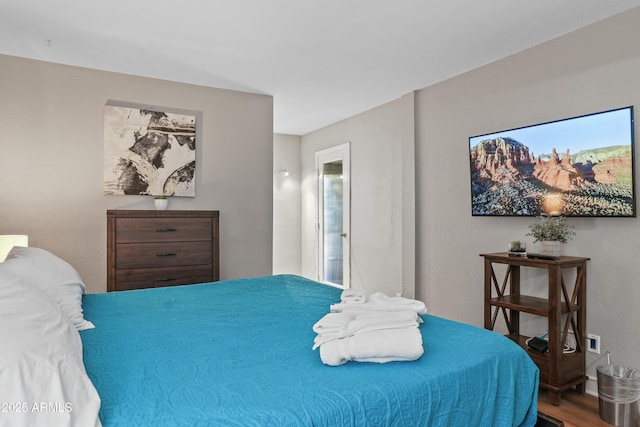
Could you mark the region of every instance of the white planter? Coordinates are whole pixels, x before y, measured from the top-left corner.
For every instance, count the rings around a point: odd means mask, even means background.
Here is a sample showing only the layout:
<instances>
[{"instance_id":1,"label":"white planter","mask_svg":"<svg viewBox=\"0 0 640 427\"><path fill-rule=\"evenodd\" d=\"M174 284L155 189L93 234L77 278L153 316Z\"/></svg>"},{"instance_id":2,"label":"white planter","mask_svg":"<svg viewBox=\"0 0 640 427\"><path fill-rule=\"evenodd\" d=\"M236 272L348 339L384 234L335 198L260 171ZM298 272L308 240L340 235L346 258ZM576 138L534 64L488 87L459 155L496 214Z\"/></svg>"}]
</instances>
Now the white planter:
<instances>
[{"instance_id":1,"label":"white planter","mask_svg":"<svg viewBox=\"0 0 640 427\"><path fill-rule=\"evenodd\" d=\"M554 256L560 256L561 252L561 247L562 243L558 241L541 241L541 253L545 255Z\"/></svg>"},{"instance_id":2,"label":"white planter","mask_svg":"<svg viewBox=\"0 0 640 427\"><path fill-rule=\"evenodd\" d=\"M155 198L154 201L154 205L156 210L163 210L167 209L168 203L168 199L161 199Z\"/></svg>"}]
</instances>

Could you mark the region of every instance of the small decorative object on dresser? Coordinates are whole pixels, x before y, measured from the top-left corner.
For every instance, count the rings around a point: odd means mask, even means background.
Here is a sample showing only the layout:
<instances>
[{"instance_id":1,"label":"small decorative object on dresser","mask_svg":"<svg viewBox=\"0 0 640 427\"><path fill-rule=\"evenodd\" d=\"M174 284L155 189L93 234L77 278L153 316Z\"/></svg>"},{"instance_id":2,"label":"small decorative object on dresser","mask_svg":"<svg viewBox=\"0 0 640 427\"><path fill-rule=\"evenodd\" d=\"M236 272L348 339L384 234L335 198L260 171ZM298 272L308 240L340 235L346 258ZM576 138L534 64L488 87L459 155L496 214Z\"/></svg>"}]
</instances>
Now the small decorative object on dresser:
<instances>
[{"instance_id":1,"label":"small decorative object on dresser","mask_svg":"<svg viewBox=\"0 0 640 427\"><path fill-rule=\"evenodd\" d=\"M154 199L154 206L156 210L163 210L167 209L168 205L168 199L164 196L155 196Z\"/></svg>"},{"instance_id":2,"label":"small decorative object on dresser","mask_svg":"<svg viewBox=\"0 0 640 427\"><path fill-rule=\"evenodd\" d=\"M107 291L115 291L158 287L208 282L219 280L219 211L155 210L107 210Z\"/></svg>"}]
</instances>

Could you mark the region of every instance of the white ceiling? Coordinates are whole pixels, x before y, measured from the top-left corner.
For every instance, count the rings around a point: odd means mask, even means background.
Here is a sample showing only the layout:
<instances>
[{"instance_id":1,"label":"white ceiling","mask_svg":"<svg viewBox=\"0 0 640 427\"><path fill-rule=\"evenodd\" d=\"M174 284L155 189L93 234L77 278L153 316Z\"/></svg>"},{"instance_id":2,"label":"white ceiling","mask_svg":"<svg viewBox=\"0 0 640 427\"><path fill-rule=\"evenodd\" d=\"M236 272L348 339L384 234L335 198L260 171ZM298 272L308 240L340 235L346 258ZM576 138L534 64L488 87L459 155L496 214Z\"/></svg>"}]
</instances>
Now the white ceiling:
<instances>
[{"instance_id":1,"label":"white ceiling","mask_svg":"<svg viewBox=\"0 0 640 427\"><path fill-rule=\"evenodd\" d=\"M395 99L409 92L426 87L639 5L640 0L200 0L0 0L0 53L41 60L214 87L272 95L274 99L274 132L301 135Z\"/></svg>"}]
</instances>

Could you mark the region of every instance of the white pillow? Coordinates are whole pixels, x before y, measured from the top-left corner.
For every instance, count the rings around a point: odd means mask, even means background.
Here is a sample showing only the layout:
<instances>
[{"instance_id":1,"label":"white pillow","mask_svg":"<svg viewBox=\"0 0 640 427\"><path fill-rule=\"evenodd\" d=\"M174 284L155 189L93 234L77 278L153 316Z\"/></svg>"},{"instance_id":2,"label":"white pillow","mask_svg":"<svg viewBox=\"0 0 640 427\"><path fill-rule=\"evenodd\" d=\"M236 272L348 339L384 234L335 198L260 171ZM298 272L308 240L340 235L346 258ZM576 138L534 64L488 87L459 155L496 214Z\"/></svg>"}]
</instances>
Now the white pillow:
<instances>
[{"instance_id":1,"label":"white pillow","mask_svg":"<svg viewBox=\"0 0 640 427\"><path fill-rule=\"evenodd\" d=\"M0 426L24 427L31 426L100 426L99 413L100 399L96 390L87 375L82 359L82 343L78 332L62 312L59 306L28 283L5 272L0 272L0 341L2 348L0 356L0 402L5 406L0 414Z\"/></svg>"},{"instance_id":2,"label":"white pillow","mask_svg":"<svg viewBox=\"0 0 640 427\"><path fill-rule=\"evenodd\" d=\"M58 303L63 312L79 331L94 328L92 323L84 319L82 307L82 296L86 287L76 270L69 264L60 258L45 250L33 247L16 247L12 248L4 262L0 264L0 273L4 271L21 278L23 282L31 284Z\"/></svg>"}]
</instances>

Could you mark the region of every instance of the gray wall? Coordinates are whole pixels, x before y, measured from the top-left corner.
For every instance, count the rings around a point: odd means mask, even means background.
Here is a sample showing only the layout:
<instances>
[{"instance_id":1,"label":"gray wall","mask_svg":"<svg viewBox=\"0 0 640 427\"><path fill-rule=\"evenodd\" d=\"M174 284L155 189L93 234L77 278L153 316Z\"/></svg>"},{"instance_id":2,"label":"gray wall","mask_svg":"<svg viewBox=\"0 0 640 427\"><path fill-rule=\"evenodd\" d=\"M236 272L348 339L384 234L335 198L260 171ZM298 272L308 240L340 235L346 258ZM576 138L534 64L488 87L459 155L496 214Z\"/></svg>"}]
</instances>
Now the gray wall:
<instances>
[{"instance_id":1,"label":"gray wall","mask_svg":"<svg viewBox=\"0 0 640 427\"><path fill-rule=\"evenodd\" d=\"M273 97L66 66L0 55L0 128L2 132L0 145L0 234L28 234L31 246L41 247L57 254L75 266L87 284L89 292L106 291L106 209L152 209L152 198L142 196L103 196L103 108L107 100L113 100L203 112L202 134L197 147L196 198L171 198L170 209L206 209L221 210L221 278L268 275L272 270Z\"/></svg>"},{"instance_id":2,"label":"gray wall","mask_svg":"<svg viewBox=\"0 0 640 427\"><path fill-rule=\"evenodd\" d=\"M301 136L274 134L273 165L274 176L273 185L273 274L296 274L300 275L301 257L300 253L301 229L300 154ZM288 176L283 173L284 169L288 172Z\"/></svg>"},{"instance_id":3,"label":"gray wall","mask_svg":"<svg viewBox=\"0 0 640 427\"><path fill-rule=\"evenodd\" d=\"M640 7L631 11L420 91L416 92L416 115L418 267L417 296L424 300L432 313L482 326L482 284L483 264L479 253L505 251L507 241L520 239L535 247L530 237L524 237L533 218L480 218L471 216L468 153L468 137L481 134L631 105L636 105L636 138L640 138L638 115L640 108L640 43ZM640 219L574 218L569 220L578 235L563 248L566 254L592 258L588 265L588 289L587 332L601 336L602 351L610 350L614 363L640 368L640 284L637 279L640 275ZM528 273L522 280L529 279L527 291L535 295L546 293L544 272ZM605 358L587 353L588 374L595 376L595 367L606 362ZM533 319L526 319L530 333L545 333L546 327ZM636 190L640 189L640 171L636 160ZM594 393L596 381L589 381L588 389Z\"/></svg>"},{"instance_id":4,"label":"gray wall","mask_svg":"<svg viewBox=\"0 0 640 427\"><path fill-rule=\"evenodd\" d=\"M632 105L636 106L636 137L640 138L637 116L640 106L640 7L623 14L406 96L400 99L303 136L301 151L302 274L315 278L315 205L314 153L318 150L350 141L352 148L352 266L354 287L391 293L398 291L399 283L410 283L405 274L410 259L415 261L415 292L433 314L483 326L483 265L480 253L505 251L507 242L518 238L535 249L531 238L525 236L532 218L483 218L471 216L468 137L475 135ZM596 393L595 368L606 361L605 351L610 350L613 362L640 369L640 315L637 310L640 299L640 262L640 218L571 218L578 235L563 248L565 254L588 257L588 283L587 332L601 336L602 355L587 354L588 392ZM522 279L526 292L536 296L546 296L546 274L525 269ZM523 315L523 333L541 334L546 331L546 319ZM415 219L415 248L413 237L408 235L412 215ZM636 188L640 191L640 169L636 160ZM410 194L415 190L415 210ZM569 274L566 279L571 284L574 278Z\"/></svg>"},{"instance_id":5,"label":"gray wall","mask_svg":"<svg viewBox=\"0 0 640 427\"><path fill-rule=\"evenodd\" d=\"M415 178L414 171L413 94L409 94L397 100L335 124L303 136L301 150L302 231L301 256L301 271L303 275L317 280L317 238L316 232L317 204L317 183L315 169L315 153L320 150L349 142L351 151L351 271L352 287L369 291L383 291L390 295L399 293L413 298L415 290Z\"/></svg>"}]
</instances>

